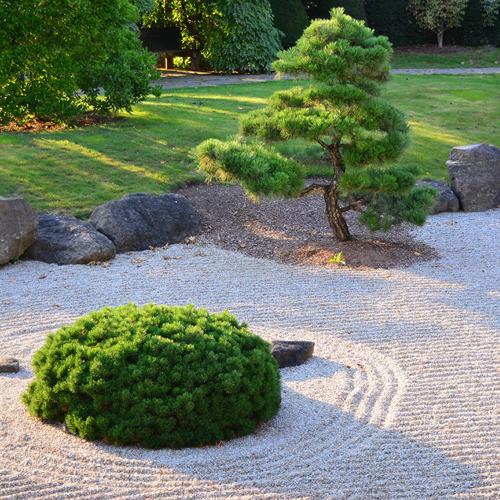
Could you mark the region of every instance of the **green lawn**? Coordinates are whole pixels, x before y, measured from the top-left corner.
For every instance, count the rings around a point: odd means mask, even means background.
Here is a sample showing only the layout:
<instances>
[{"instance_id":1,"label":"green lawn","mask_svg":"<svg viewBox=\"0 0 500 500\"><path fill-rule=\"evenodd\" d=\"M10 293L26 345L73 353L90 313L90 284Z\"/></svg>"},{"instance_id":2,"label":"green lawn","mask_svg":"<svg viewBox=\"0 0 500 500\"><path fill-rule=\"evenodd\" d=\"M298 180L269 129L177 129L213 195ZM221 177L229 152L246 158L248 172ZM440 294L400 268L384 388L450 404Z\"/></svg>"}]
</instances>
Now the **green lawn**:
<instances>
[{"instance_id":1,"label":"green lawn","mask_svg":"<svg viewBox=\"0 0 500 500\"><path fill-rule=\"evenodd\" d=\"M416 68L420 69L431 68L461 68L500 67L500 49L487 49L483 48L470 50L455 54L444 54L442 55L424 54L416 52L408 53L399 52L395 47L391 62L391 67L395 69L408 68Z\"/></svg>"},{"instance_id":2,"label":"green lawn","mask_svg":"<svg viewBox=\"0 0 500 500\"><path fill-rule=\"evenodd\" d=\"M41 213L58 213L87 218L97 205L133 192L163 193L180 184L201 178L196 172L189 150L208 137L225 138L238 132L238 116L263 105L273 91L290 87L298 83L291 81L274 82L169 91L158 101L151 97L123 121L99 126L55 131L23 132L0 132L0 196L23 196ZM407 114L412 130L413 144L401 160L400 164L418 164L424 169L426 178L447 179L446 159L453 146L483 142L499 145L500 105L498 94L500 75L409 76L397 76L385 87L384 96ZM310 164L312 174L321 173L326 163L318 160L322 155L322 148L301 143L281 144L280 149Z\"/></svg>"}]
</instances>

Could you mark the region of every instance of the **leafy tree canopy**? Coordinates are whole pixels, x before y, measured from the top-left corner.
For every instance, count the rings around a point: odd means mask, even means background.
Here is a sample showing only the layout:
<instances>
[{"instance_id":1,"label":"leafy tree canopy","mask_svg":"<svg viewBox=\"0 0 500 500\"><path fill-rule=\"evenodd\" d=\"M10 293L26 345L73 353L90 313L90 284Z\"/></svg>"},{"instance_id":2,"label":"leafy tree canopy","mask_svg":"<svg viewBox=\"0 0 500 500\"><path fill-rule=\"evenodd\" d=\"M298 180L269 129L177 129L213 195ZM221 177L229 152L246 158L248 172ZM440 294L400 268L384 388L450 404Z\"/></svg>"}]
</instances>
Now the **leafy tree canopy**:
<instances>
[{"instance_id":1,"label":"leafy tree canopy","mask_svg":"<svg viewBox=\"0 0 500 500\"><path fill-rule=\"evenodd\" d=\"M427 213L432 207L436 193L423 188L413 189L418 168L383 168L383 164L397 159L409 144L408 125L402 113L378 96L379 86L389 80L389 59L392 49L387 37L375 37L370 29L344 13L343 9L332 9L331 20L315 20L306 30L295 46L278 54L280 59L272 65L278 73L296 76L308 75L314 82L309 86L277 92L271 97L266 108L248 114L240 121L243 136L256 138L258 142L239 139L226 143L215 140L203 142L197 149L200 170L211 179L239 181L252 197L270 196L300 197L318 193L324 196L326 216L337 239L344 241L351 238L343 213L364 203L366 207L359 219L372 230L387 229L404 220L423 225ZM269 144L270 141L283 141L298 138L315 141L325 149L334 171L333 177L328 184L314 184L305 188L306 167L276 153ZM341 192L346 201L343 207L339 206Z\"/></svg>"},{"instance_id":2,"label":"leafy tree canopy","mask_svg":"<svg viewBox=\"0 0 500 500\"><path fill-rule=\"evenodd\" d=\"M438 44L439 49L443 47L443 37L444 31L454 27L460 26L469 0L410 0L409 7L415 16L418 23L422 28L431 30L437 34Z\"/></svg>"},{"instance_id":3,"label":"leafy tree canopy","mask_svg":"<svg viewBox=\"0 0 500 500\"><path fill-rule=\"evenodd\" d=\"M208 63L217 71L229 73L233 71L256 72L269 70L271 64L280 48L279 33L273 24L273 14L268 0L156 0L156 8L143 17L144 26L177 26L181 31L183 44L187 48L201 50Z\"/></svg>"},{"instance_id":4,"label":"leafy tree canopy","mask_svg":"<svg viewBox=\"0 0 500 500\"><path fill-rule=\"evenodd\" d=\"M0 0L0 19L2 26L0 33L0 123L20 122L34 118L66 123L80 113L88 110L98 113L115 112L121 109L130 111L133 104L143 100L149 92L149 85L154 66L154 59L142 49L137 32L132 29L138 19L138 9L127 0L109 0L105 2L61 0L57 2L47 2L43 0Z\"/></svg>"}]
</instances>

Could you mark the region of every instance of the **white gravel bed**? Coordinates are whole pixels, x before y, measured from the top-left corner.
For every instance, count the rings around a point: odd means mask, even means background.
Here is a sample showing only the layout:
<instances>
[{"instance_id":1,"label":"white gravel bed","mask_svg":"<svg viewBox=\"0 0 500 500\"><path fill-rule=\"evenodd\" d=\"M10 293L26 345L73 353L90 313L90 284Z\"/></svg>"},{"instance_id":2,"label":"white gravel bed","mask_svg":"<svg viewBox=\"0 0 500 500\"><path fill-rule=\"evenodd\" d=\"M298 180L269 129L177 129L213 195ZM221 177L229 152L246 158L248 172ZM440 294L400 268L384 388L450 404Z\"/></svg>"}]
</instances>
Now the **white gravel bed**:
<instances>
[{"instance_id":1,"label":"white gravel bed","mask_svg":"<svg viewBox=\"0 0 500 500\"><path fill-rule=\"evenodd\" d=\"M416 232L418 238L439 250L442 259L403 269L362 271L342 268L294 267L248 257L208 246L178 245L157 251L120 255L107 266L55 266L31 261L0 267L0 354L18 357L22 370L17 374L0 374L0 499L279 499L500 499L500 316L500 211L473 214L442 214L431 217L425 227ZM60 427L30 417L19 397L33 377L30 361L48 333L93 310L129 302L183 305L190 302L214 312L228 309L265 339L313 340L316 344L314 357L300 367L283 369L282 410L254 434L213 447L153 451L135 447L120 448L67 435Z\"/></svg>"}]
</instances>

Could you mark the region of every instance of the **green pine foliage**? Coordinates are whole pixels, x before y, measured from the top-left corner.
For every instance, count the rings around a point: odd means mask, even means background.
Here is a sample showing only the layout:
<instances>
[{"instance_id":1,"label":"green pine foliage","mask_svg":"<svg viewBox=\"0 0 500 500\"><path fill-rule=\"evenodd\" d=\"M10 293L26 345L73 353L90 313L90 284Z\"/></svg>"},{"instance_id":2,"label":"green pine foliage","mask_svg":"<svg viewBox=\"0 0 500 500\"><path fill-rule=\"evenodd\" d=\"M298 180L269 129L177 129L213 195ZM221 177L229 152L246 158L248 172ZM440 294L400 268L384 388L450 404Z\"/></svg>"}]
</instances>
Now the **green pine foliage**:
<instances>
[{"instance_id":1,"label":"green pine foliage","mask_svg":"<svg viewBox=\"0 0 500 500\"><path fill-rule=\"evenodd\" d=\"M149 448L177 448L215 443L253 432L259 423L273 417L280 408L280 377L277 363L271 353L267 342L250 332L245 324L240 324L230 313L210 314L191 305L184 307L169 307L150 304L140 308L132 304L112 309L108 307L84 317L48 336L43 347L35 353L33 361L35 379L21 397L32 415L51 421L65 422L70 432L90 440L101 439L117 445L140 444Z\"/></svg>"},{"instance_id":2,"label":"green pine foliage","mask_svg":"<svg viewBox=\"0 0 500 500\"><path fill-rule=\"evenodd\" d=\"M284 36L281 41L283 47L287 48L294 45L308 24L309 22L305 9L300 0L269 0L274 16L274 26L284 34Z\"/></svg>"},{"instance_id":3,"label":"green pine foliage","mask_svg":"<svg viewBox=\"0 0 500 500\"><path fill-rule=\"evenodd\" d=\"M248 145L237 139L232 141L224 142L214 139L209 139L201 144L196 151L200 159L200 166L206 175L208 181L220 180L224 182L234 182L239 181L241 185L253 199L257 200L263 196L280 196L289 198L298 196L304 186L305 171L300 164L279 154L271 148L266 148L259 144Z\"/></svg>"},{"instance_id":4,"label":"green pine foliage","mask_svg":"<svg viewBox=\"0 0 500 500\"><path fill-rule=\"evenodd\" d=\"M131 112L132 105L143 100L149 94L151 77L155 70L155 58L150 56L142 47L134 27L139 15L138 9L127 0L110 0L105 2L61 0L56 2L49 2L38 0L0 0L0 20L2 24L0 35L0 124L6 124L12 121L19 123L33 119L66 123L82 112L107 113L123 109Z\"/></svg>"},{"instance_id":5,"label":"green pine foliage","mask_svg":"<svg viewBox=\"0 0 500 500\"><path fill-rule=\"evenodd\" d=\"M427 198L436 195L413 190L418 172L414 169L400 170L396 167L388 168L383 164L396 160L409 144L409 129L404 114L378 96L379 86L389 79L389 58L392 52L391 45L386 37L376 37L363 23L344 14L343 9L333 9L331 20L317 20L312 22L294 47L280 53L273 67L278 73L293 76L307 75L314 82L308 87L295 87L290 90L277 92L269 99L267 107L248 114L241 121L241 131L244 136L256 138L264 143L284 141L300 138L316 142L324 148L332 164L334 173L329 183L300 189L307 172L306 166L301 167L277 154L267 144L259 146L255 142L226 144L212 141L201 144L196 151L201 171L206 173L209 179L239 180L252 196L304 196L317 193L324 195L327 218L336 237L342 242L350 239L349 230L342 214L364 202L368 212L378 216L363 216L360 220L373 230L386 229L405 220L421 224L432 207ZM411 207L398 212L403 202L412 199ZM353 202L343 207L339 205L340 196Z\"/></svg>"}]
</instances>

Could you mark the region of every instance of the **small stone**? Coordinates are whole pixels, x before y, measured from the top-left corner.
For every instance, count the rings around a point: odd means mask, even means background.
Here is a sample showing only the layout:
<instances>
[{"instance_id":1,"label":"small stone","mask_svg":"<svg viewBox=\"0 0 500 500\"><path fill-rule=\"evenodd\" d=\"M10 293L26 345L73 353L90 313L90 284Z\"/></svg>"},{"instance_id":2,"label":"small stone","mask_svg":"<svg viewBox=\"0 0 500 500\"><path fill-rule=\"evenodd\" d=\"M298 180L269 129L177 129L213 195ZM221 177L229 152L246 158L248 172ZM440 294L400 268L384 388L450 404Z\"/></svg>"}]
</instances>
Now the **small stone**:
<instances>
[{"instance_id":1,"label":"small stone","mask_svg":"<svg viewBox=\"0 0 500 500\"><path fill-rule=\"evenodd\" d=\"M3 356L5 357L0 357L0 373L15 373L19 372L19 361L16 359L12 357L8 356Z\"/></svg>"},{"instance_id":2,"label":"small stone","mask_svg":"<svg viewBox=\"0 0 500 500\"><path fill-rule=\"evenodd\" d=\"M304 341L273 341L271 350L272 354L278 362L279 368L291 367L292 366L297 366L303 363L312 356L314 349L314 342Z\"/></svg>"}]
</instances>

